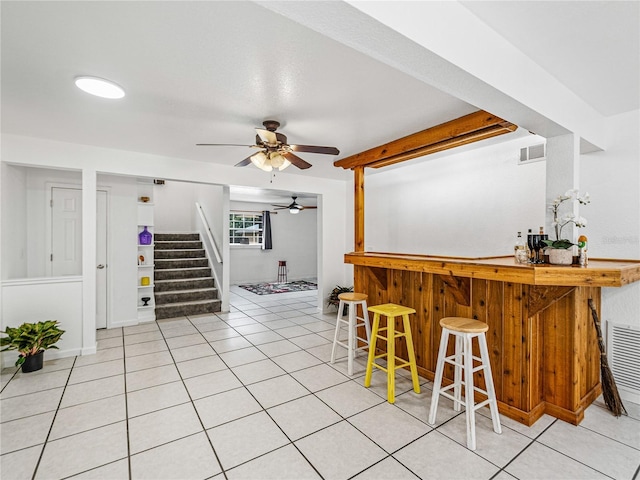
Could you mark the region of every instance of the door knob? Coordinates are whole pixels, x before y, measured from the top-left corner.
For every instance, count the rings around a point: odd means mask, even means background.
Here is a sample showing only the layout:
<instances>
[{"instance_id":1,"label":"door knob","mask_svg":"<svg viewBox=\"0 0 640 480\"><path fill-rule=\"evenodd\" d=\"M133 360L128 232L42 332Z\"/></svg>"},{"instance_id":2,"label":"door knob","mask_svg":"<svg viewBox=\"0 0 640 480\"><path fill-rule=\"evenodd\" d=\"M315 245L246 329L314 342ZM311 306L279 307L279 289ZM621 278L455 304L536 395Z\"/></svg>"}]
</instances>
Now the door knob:
<instances>
[{"instance_id":1,"label":"door knob","mask_svg":"<svg viewBox=\"0 0 640 480\"><path fill-rule=\"evenodd\" d=\"M105 267L105 265L103 264L99 264L97 267L97 269L104 269Z\"/></svg>"}]
</instances>

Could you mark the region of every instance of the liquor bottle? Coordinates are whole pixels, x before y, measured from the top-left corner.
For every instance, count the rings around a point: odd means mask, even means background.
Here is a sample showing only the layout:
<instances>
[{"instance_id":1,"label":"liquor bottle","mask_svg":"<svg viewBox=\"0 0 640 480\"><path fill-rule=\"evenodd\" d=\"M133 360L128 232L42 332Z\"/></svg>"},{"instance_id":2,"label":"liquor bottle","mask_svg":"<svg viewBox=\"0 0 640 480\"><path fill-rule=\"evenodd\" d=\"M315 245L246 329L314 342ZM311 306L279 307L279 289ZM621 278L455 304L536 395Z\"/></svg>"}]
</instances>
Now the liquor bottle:
<instances>
[{"instance_id":1,"label":"liquor bottle","mask_svg":"<svg viewBox=\"0 0 640 480\"><path fill-rule=\"evenodd\" d=\"M528 263L529 255L527 251L527 248L524 243L522 237L520 230L517 234L516 242L514 248L514 254L516 262L521 264Z\"/></svg>"},{"instance_id":2,"label":"liquor bottle","mask_svg":"<svg viewBox=\"0 0 640 480\"><path fill-rule=\"evenodd\" d=\"M536 240L533 234L532 233L532 229L528 229L527 240L528 251L529 259L529 263L535 263L535 253L534 248Z\"/></svg>"}]
</instances>

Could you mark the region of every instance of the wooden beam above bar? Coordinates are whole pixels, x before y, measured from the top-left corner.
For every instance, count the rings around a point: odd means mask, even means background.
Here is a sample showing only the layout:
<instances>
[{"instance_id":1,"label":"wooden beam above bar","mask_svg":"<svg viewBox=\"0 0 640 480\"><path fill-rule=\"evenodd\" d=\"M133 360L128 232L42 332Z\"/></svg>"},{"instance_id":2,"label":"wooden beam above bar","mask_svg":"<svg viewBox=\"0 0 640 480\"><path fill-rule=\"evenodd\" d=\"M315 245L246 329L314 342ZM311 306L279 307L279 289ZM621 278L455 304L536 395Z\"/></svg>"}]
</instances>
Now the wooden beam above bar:
<instances>
[{"instance_id":1,"label":"wooden beam above bar","mask_svg":"<svg viewBox=\"0 0 640 480\"><path fill-rule=\"evenodd\" d=\"M479 111L430 128L334 162L334 166L346 169L353 169L357 167L366 167L379 168L429 154L511 132L517 129L517 126L485 111Z\"/></svg>"}]
</instances>

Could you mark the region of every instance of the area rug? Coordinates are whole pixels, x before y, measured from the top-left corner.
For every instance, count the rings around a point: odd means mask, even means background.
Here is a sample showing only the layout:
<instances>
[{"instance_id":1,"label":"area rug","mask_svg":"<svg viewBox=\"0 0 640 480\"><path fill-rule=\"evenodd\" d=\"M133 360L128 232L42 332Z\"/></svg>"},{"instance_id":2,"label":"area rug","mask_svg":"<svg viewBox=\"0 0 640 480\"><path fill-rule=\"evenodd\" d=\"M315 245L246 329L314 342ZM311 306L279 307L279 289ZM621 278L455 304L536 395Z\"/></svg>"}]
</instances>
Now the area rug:
<instances>
[{"instance_id":1,"label":"area rug","mask_svg":"<svg viewBox=\"0 0 640 480\"><path fill-rule=\"evenodd\" d=\"M258 295L264 295L302 291L313 290L317 290L317 284L305 281L293 281L295 282L277 283L264 283L245 285L239 285L239 287Z\"/></svg>"}]
</instances>

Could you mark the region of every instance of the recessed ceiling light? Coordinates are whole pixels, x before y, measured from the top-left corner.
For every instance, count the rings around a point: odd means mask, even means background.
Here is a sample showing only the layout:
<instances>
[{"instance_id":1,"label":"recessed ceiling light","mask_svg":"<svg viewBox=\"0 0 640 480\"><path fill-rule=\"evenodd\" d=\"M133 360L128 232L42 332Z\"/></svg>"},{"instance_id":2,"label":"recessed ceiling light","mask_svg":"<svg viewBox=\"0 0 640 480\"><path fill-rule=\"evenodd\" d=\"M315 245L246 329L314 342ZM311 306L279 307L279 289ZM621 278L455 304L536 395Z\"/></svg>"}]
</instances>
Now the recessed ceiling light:
<instances>
[{"instance_id":1,"label":"recessed ceiling light","mask_svg":"<svg viewBox=\"0 0 640 480\"><path fill-rule=\"evenodd\" d=\"M113 99L118 99L125 96L124 90L116 84L110 81L101 78L88 76L80 76L75 79L76 86L82 90L90 94L104 98Z\"/></svg>"}]
</instances>

